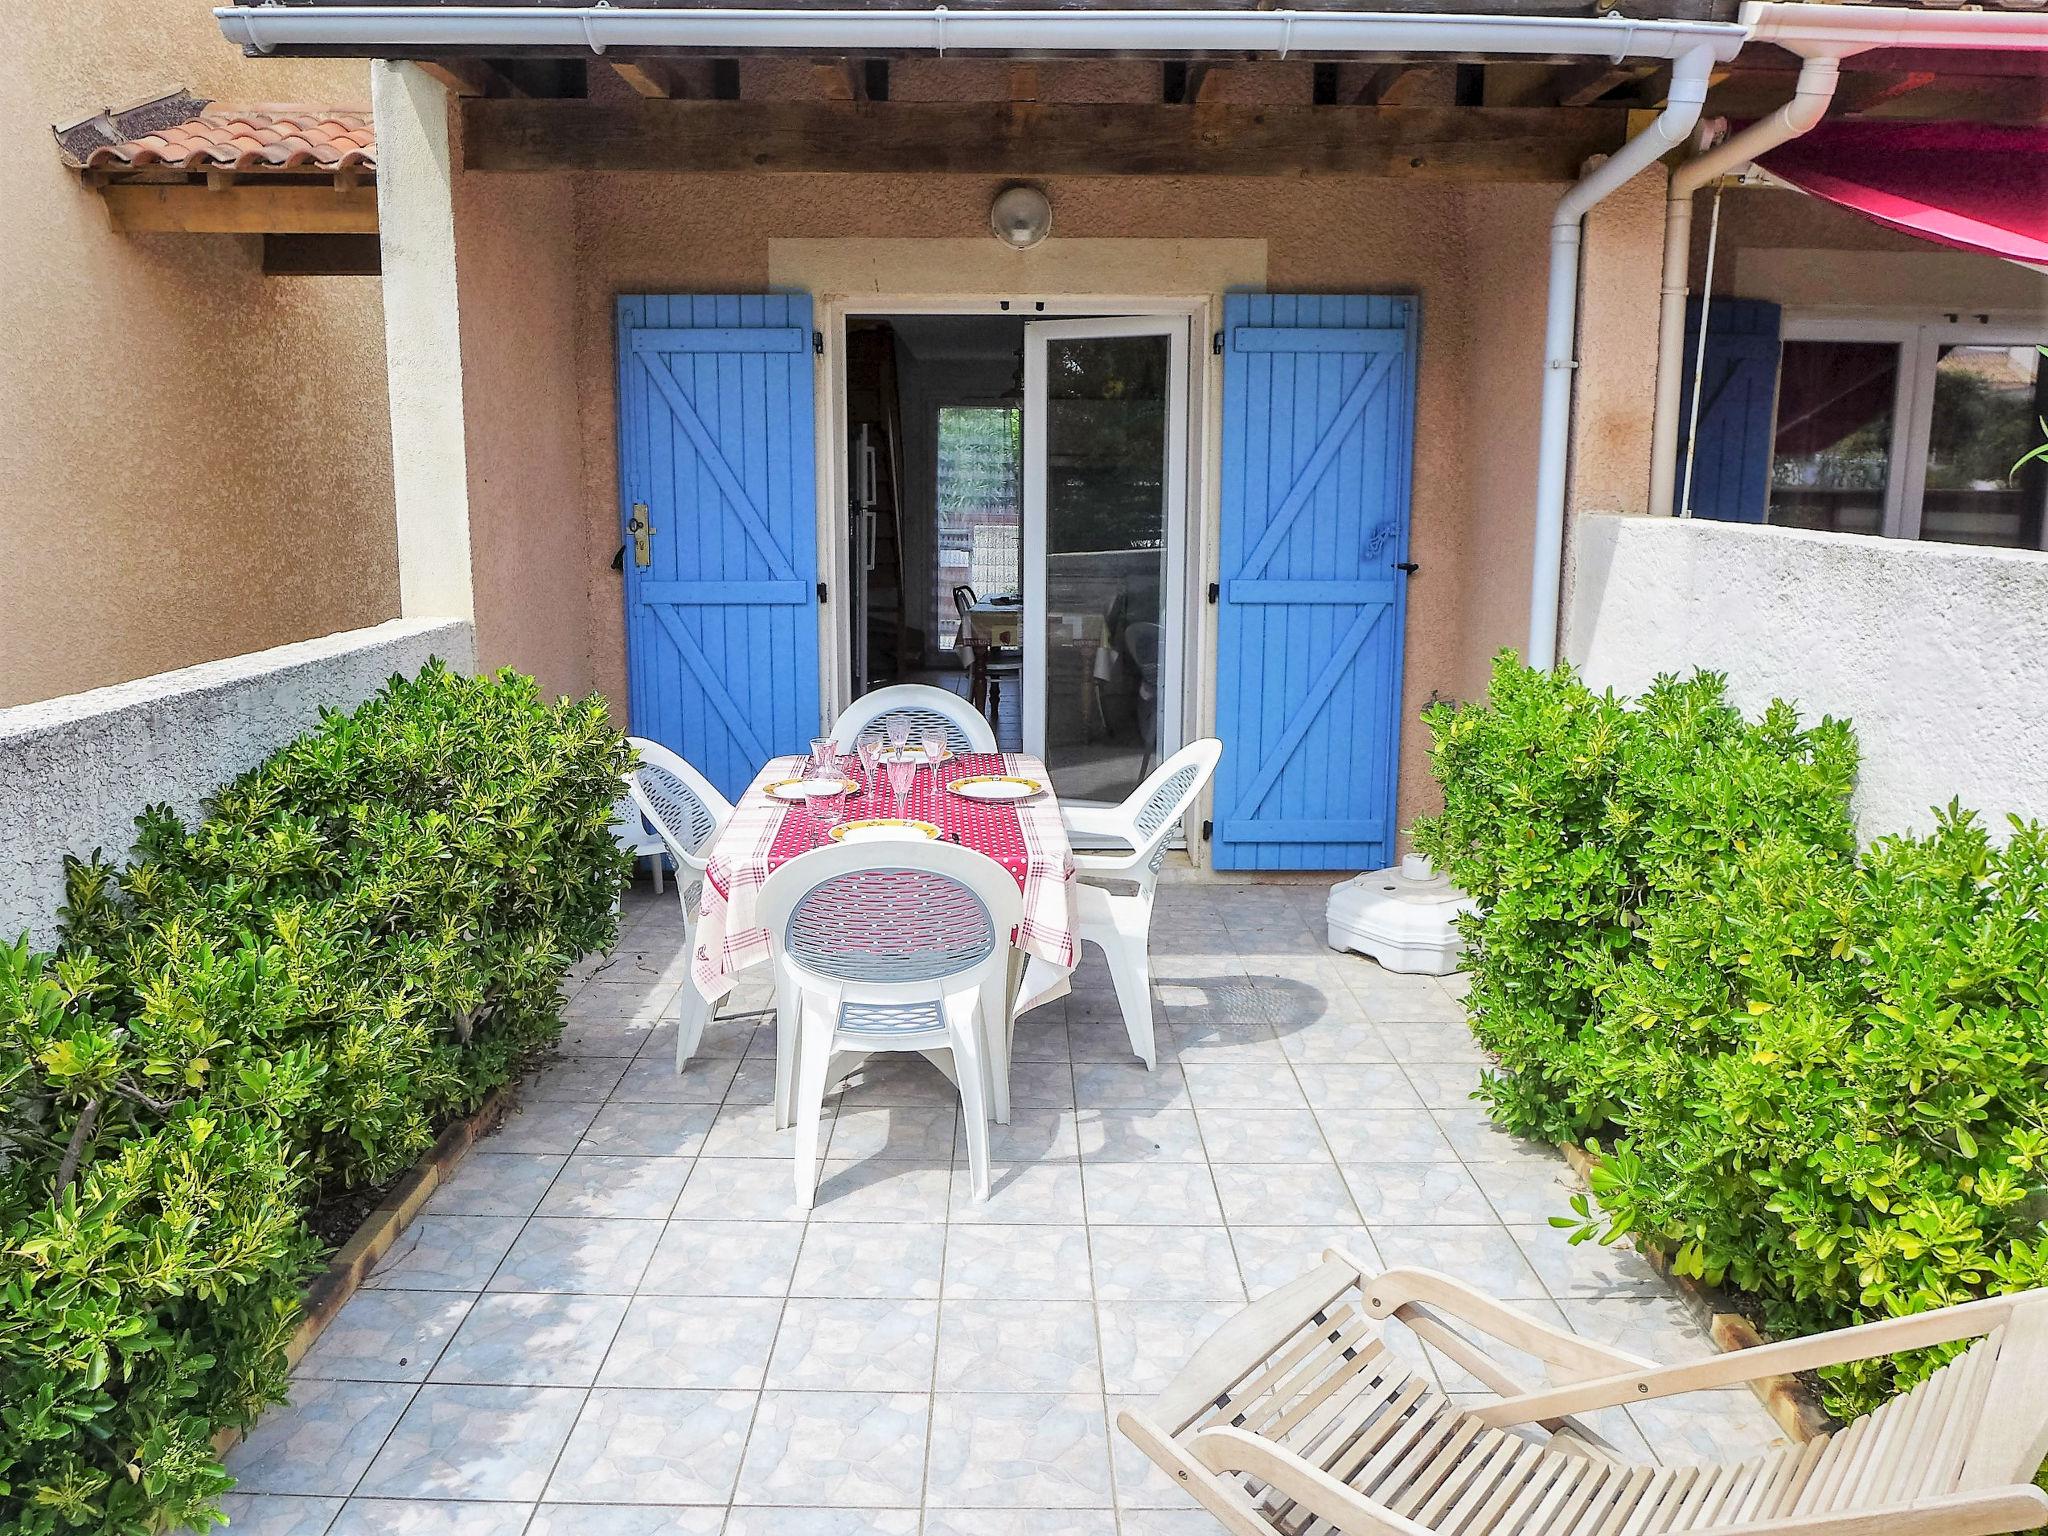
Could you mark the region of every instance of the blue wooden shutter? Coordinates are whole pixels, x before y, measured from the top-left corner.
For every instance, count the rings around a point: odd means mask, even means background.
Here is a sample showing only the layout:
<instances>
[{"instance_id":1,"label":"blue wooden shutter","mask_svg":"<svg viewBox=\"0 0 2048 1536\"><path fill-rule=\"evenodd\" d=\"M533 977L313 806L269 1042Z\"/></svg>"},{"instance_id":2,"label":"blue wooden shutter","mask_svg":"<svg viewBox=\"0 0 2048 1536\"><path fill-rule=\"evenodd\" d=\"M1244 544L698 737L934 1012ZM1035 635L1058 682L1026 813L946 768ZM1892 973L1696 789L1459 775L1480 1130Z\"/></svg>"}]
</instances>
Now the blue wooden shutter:
<instances>
[{"instance_id":1,"label":"blue wooden shutter","mask_svg":"<svg viewBox=\"0 0 2048 1536\"><path fill-rule=\"evenodd\" d=\"M1764 522L1767 510L1780 345L1780 306L1766 301L1715 297L1709 307L1698 430L1699 446L1693 462L1690 504L1694 516L1727 521ZM1673 510L1685 499L1687 435L1691 424L1693 378L1699 344L1700 298L1689 300Z\"/></svg>"},{"instance_id":2,"label":"blue wooden shutter","mask_svg":"<svg viewBox=\"0 0 2048 1536\"><path fill-rule=\"evenodd\" d=\"M1407 559L1415 345L1415 302L1412 298L1233 295L1226 298L1218 722L1225 749L1217 780L1212 857L1220 869L1333 869L1383 866L1391 861L1396 812L1405 584L1399 565Z\"/></svg>"},{"instance_id":3,"label":"blue wooden shutter","mask_svg":"<svg viewBox=\"0 0 2048 1536\"><path fill-rule=\"evenodd\" d=\"M745 296L624 296L618 299L622 528L636 502L646 503L653 528L650 566L638 567L626 535L625 592L631 729L674 749L734 798L769 755L805 749L819 727L817 548L811 301L807 294Z\"/></svg>"}]
</instances>

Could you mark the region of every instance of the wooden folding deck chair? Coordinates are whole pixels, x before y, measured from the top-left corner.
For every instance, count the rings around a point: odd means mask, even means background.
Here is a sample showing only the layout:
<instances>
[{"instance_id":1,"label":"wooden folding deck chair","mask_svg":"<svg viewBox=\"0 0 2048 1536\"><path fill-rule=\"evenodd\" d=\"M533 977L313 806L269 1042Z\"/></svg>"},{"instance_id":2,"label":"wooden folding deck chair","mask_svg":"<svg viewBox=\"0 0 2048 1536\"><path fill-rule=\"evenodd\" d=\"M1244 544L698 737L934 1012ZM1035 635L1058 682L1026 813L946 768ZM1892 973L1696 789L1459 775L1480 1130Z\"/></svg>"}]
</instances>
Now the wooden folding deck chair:
<instances>
[{"instance_id":1,"label":"wooden folding deck chair","mask_svg":"<svg viewBox=\"0 0 2048 1536\"><path fill-rule=\"evenodd\" d=\"M1667 1367L1541 1324L1441 1273L1405 1268L1374 1275L1334 1248L1319 1267L1245 1309L1206 1340L1166 1392L1145 1408L1121 1413L1118 1427L1237 1536L1638 1536L1709 1530L1727 1536L1990 1536L2048 1525L2048 1497L2030 1484L2048 1449L2048 1289L1992 1299ZM1732 1465L1661 1467L1629 1460L1570 1416L1974 1337L1978 1342L1914 1389L1834 1433ZM1462 1407L1387 1345L1381 1323L1391 1317L1486 1384L1498 1400ZM1523 1386L1456 1325L1542 1360L1555 1385Z\"/></svg>"}]
</instances>

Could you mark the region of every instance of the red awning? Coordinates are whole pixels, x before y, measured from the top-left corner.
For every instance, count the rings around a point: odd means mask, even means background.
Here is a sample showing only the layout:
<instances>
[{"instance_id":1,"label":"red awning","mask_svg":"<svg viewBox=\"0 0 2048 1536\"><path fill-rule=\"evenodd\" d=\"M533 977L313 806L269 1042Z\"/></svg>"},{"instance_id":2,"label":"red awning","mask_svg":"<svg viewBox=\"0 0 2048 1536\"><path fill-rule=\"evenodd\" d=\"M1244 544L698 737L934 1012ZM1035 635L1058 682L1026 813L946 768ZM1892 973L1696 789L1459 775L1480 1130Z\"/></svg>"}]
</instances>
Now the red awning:
<instances>
[{"instance_id":1,"label":"red awning","mask_svg":"<svg viewBox=\"0 0 2048 1536\"><path fill-rule=\"evenodd\" d=\"M1894 229L1941 244L2048 268L2048 128L1967 123L1866 120L1828 123L1761 156L1757 163L1779 179Z\"/></svg>"}]
</instances>

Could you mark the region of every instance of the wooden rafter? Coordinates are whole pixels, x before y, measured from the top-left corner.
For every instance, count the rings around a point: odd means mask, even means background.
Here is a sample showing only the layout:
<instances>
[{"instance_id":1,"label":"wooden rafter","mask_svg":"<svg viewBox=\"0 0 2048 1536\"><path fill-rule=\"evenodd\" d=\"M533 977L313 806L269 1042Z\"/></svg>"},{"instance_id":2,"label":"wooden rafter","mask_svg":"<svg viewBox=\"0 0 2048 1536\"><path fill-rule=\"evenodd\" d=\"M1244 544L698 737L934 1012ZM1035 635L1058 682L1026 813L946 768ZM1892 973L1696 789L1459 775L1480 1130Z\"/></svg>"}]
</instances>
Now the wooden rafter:
<instances>
[{"instance_id":1,"label":"wooden rafter","mask_svg":"<svg viewBox=\"0 0 2048 1536\"><path fill-rule=\"evenodd\" d=\"M612 59L612 69L635 91L642 96L668 98L687 98L695 94L686 76L673 63L655 58Z\"/></svg>"},{"instance_id":2,"label":"wooden rafter","mask_svg":"<svg viewBox=\"0 0 2048 1536\"><path fill-rule=\"evenodd\" d=\"M1590 106L1612 92L1647 79L1661 66L1655 61L1632 61L1616 64L1601 59L1559 68L1538 81L1515 101L1514 105L1525 107L1560 106L1573 108Z\"/></svg>"},{"instance_id":3,"label":"wooden rafter","mask_svg":"<svg viewBox=\"0 0 2048 1536\"><path fill-rule=\"evenodd\" d=\"M1401 104L1398 98L1418 80L1427 76L1429 65L1409 62L1390 62L1374 67L1354 95L1353 104L1362 107L1393 106Z\"/></svg>"},{"instance_id":4,"label":"wooden rafter","mask_svg":"<svg viewBox=\"0 0 2048 1536\"><path fill-rule=\"evenodd\" d=\"M1588 154L1612 151L1624 132L1623 114L1599 110L1449 109L1271 106L882 102L727 102L645 99L602 104L583 101L476 99L464 103L465 164L479 171L590 171L949 172L987 174L1362 174L1470 179L1569 179Z\"/></svg>"},{"instance_id":5,"label":"wooden rafter","mask_svg":"<svg viewBox=\"0 0 2048 1536\"><path fill-rule=\"evenodd\" d=\"M1854 116L1867 113L1882 105L1901 99L1935 84L1939 76L1932 70L1916 70L1898 74L1860 73L1843 75L1839 80L1832 105L1833 111L1839 116Z\"/></svg>"},{"instance_id":6,"label":"wooden rafter","mask_svg":"<svg viewBox=\"0 0 2048 1536\"><path fill-rule=\"evenodd\" d=\"M856 101L864 99L865 94L862 69L852 59L838 59L815 64L814 70L822 92L826 99L834 101Z\"/></svg>"},{"instance_id":7,"label":"wooden rafter","mask_svg":"<svg viewBox=\"0 0 2048 1536\"><path fill-rule=\"evenodd\" d=\"M447 58L417 61L420 69L437 80L453 94L462 97L511 96L523 94L511 78L484 61L473 58Z\"/></svg>"}]
</instances>

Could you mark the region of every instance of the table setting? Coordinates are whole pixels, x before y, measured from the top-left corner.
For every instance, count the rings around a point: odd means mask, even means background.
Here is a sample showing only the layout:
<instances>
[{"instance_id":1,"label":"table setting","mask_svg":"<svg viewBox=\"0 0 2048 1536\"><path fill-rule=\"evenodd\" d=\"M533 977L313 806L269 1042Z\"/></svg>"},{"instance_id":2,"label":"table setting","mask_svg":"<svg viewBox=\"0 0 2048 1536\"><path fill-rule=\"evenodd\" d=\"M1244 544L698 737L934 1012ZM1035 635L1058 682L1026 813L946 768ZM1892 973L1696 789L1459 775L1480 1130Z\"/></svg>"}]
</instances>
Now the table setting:
<instances>
[{"instance_id":1,"label":"table setting","mask_svg":"<svg viewBox=\"0 0 2048 1536\"><path fill-rule=\"evenodd\" d=\"M728 990L738 972L770 959L769 934L757 921L756 896L770 872L814 849L842 842L869 845L878 866L887 864L890 847L935 840L969 848L993 860L1018 883L1024 914L1011 938L1017 963L1014 1008L1019 1012L1064 995L1077 958L1073 856L1047 769L1038 758L1025 753L953 752L940 730L914 731L907 717L891 716L847 753L822 736L807 755L780 755L763 765L709 851L699 904L691 982L703 996L716 1000Z\"/></svg>"}]
</instances>

